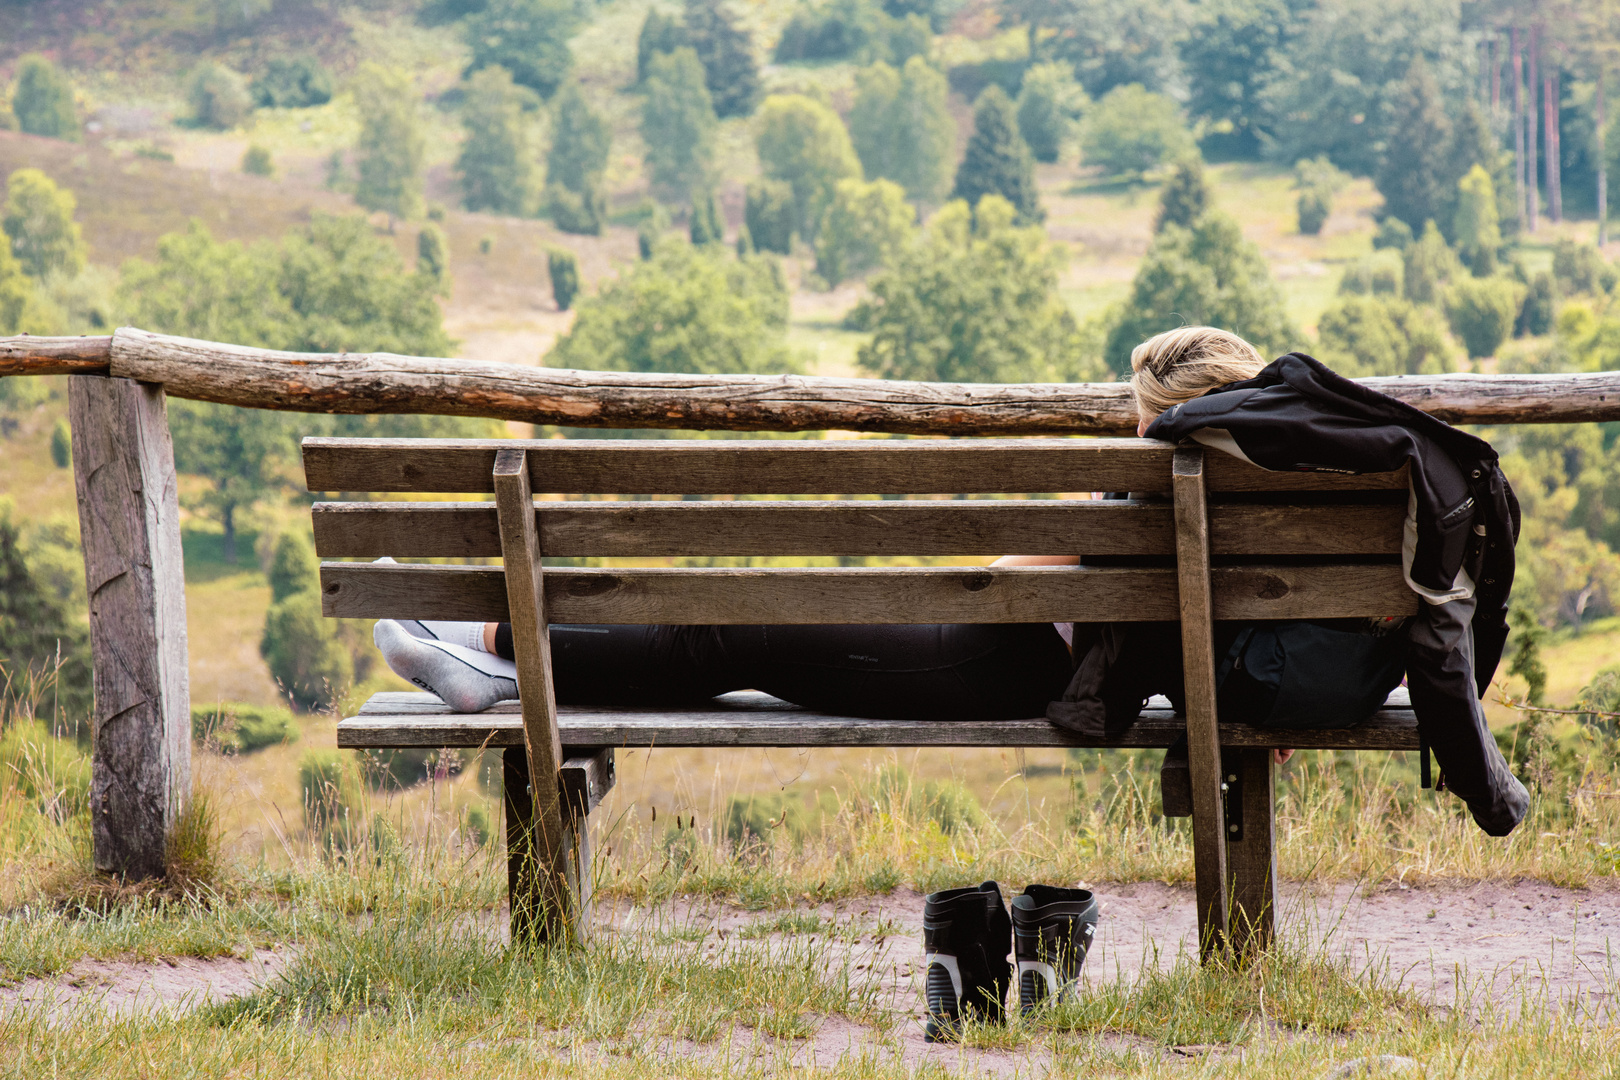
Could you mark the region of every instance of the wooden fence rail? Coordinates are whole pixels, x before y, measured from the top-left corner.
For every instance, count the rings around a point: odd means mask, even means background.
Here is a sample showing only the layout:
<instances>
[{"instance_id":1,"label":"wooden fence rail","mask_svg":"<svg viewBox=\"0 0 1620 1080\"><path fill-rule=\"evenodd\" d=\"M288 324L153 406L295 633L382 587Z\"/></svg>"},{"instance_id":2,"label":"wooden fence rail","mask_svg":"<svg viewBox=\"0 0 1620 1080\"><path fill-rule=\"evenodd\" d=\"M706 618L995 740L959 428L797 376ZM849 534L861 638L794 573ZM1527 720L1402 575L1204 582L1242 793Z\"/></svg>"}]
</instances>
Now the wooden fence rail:
<instances>
[{"instance_id":1,"label":"wooden fence rail","mask_svg":"<svg viewBox=\"0 0 1620 1080\"><path fill-rule=\"evenodd\" d=\"M167 395L247 407L311 412L455 415L581 427L764 431L836 430L962 436L1133 434L1137 418L1124 384L961 384L790 376L644 374L540 368L499 363L368 354L302 354L241 347L122 328L111 336L76 338L0 337L0 375L101 374L164 385ZM1443 375L1369 378L1362 383L1453 423L1569 423L1620 419L1620 371L1546 375Z\"/></svg>"},{"instance_id":2,"label":"wooden fence rail","mask_svg":"<svg viewBox=\"0 0 1620 1080\"><path fill-rule=\"evenodd\" d=\"M184 591L174 464L165 411L167 395L254 408L327 413L457 415L579 427L768 431L839 430L950 436L1133 434L1137 419L1124 384L956 384L786 376L713 376L595 372L377 354L301 354L241 347L122 328L110 336L66 338L0 337L0 375L70 375L73 456L88 588L96 702L92 725L92 837L97 868L133 876L161 875L190 790L189 690L186 676ZM1363 383L1453 423L1556 423L1620 420L1620 371L1555 375L1455 375L1366 379Z\"/></svg>"}]
</instances>

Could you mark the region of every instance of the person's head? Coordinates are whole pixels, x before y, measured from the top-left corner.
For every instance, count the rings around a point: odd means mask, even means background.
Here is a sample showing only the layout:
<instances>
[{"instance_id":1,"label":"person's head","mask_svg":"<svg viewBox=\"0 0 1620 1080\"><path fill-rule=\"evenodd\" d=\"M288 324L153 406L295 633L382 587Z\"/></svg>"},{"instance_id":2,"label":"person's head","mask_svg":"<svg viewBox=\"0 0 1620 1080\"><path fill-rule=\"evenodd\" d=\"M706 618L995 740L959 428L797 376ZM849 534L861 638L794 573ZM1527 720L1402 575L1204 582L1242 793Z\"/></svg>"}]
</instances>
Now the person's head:
<instances>
[{"instance_id":1,"label":"person's head","mask_svg":"<svg viewBox=\"0 0 1620 1080\"><path fill-rule=\"evenodd\" d=\"M1255 347L1240 337L1227 331L1205 326L1179 328L1156 335L1136 347L1131 356L1133 372L1130 385L1139 415L1139 436L1166 409L1193 399L1219 386L1252 378L1267 364Z\"/></svg>"}]
</instances>

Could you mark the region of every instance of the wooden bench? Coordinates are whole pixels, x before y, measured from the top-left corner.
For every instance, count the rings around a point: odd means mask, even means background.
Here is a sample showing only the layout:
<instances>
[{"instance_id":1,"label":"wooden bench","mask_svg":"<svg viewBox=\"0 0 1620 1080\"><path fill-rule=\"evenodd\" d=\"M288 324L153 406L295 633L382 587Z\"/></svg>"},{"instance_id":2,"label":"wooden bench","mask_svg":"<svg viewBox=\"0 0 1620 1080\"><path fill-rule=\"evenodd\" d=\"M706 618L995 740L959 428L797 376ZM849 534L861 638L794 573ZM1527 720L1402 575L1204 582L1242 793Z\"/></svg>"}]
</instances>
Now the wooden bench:
<instances>
[{"instance_id":1,"label":"wooden bench","mask_svg":"<svg viewBox=\"0 0 1620 1080\"><path fill-rule=\"evenodd\" d=\"M513 937L584 936L590 920L589 813L612 783L614 747L869 746L1163 747L1188 736L1199 926L1204 953L1268 943L1276 902L1272 747L1418 750L1416 724L1403 696L1355 730L1283 732L1216 722L1212 621L1411 615L1418 605L1398 566L1407 482L1404 474L1267 473L1224 454L1137 439L769 441L361 440L305 439L306 482L314 492L491 493L495 501L316 503L312 519L321 557L503 558L503 567L332 562L321 567L324 614L336 617L511 621L522 698L477 715L455 715L429 694L379 694L337 728L340 748L503 747ZM1181 621L1188 715L1150 708L1120 735L1088 740L1036 718L1012 722L879 721L815 714L755 693L731 694L699 709L557 708L550 675L548 622L738 624ZM542 567L542 556L994 556L1010 553L1167 556L1164 567L590 568ZM532 493L563 495L948 495L942 500L540 501ZM1073 491L1160 493L1158 500L966 499L965 495Z\"/></svg>"}]
</instances>

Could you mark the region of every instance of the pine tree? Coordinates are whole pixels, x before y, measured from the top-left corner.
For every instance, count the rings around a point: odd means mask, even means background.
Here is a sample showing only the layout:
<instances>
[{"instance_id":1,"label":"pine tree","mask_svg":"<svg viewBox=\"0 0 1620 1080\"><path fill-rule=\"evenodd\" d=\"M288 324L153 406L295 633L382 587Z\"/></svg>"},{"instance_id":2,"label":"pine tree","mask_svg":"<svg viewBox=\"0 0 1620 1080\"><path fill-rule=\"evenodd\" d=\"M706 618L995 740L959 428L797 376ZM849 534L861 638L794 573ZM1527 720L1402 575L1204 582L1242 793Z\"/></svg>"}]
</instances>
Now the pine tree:
<instances>
[{"instance_id":1,"label":"pine tree","mask_svg":"<svg viewBox=\"0 0 1620 1080\"><path fill-rule=\"evenodd\" d=\"M699 247L724 241L724 225L712 190L694 194L689 220L689 237L692 244Z\"/></svg>"},{"instance_id":2,"label":"pine tree","mask_svg":"<svg viewBox=\"0 0 1620 1080\"><path fill-rule=\"evenodd\" d=\"M533 201L535 180L533 154L522 106L527 91L520 90L504 67L490 66L473 73L467 81L461 122L468 133L456 161L465 207L469 210L485 210L514 215L526 213Z\"/></svg>"},{"instance_id":3,"label":"pine tree","mask_svg":"<svg viewBox=\"0 0 1620 1080\"><path fill-rule=\"evenodd\" d=\"M784 181L765 179L748 184L745 196L745 226L749 239L755 250L787 254L791 252L795 227L796 209L792 186Z\"/></svg>"},{"instance_id":4,"label":"pine tree","mask_svg":"<svg viewBox=\"0 0 1620 1080\"><path fill-rule=\"evenodd\" d=\"M974 131L961 164L958 168L952 195L975 205L985 194L997 194L1008 200L1017 209L1019 224L1035 223L1045 219L1034 178L1034 159L1017 128L1015 111L1011 101L1000 87L992 85L980 94L974 109Z\"/></svg>"},{"instance_id":5,"label":"pine tree","mask_svg":"<svg viewBox=\"0 0 1620 1080\"><path fill-rule=\"evenodd\" d=\"M594 192L598 188L609 157L612 133L607 118L590 104L577 82L570 82L561 91L554 102L551 143L547 158L547 179L581 195Z\"/></svg>"},{"instance_id":6,"label":"pine tree","mask_svg":"<svg viewBox=\"0 0 1620 1080\"><path fill-rule=\"evenodd\" d=\"M74 277L83 269L86 259L86 247L79 224L74 220L77 203L72 191L58 187L49 176L36 168L22 168L12 173L8 180L3 220L0 224L9 240L11 249L28 275L39 281L52 274Z\"/></svg>"},{"instance_id":7,"label":"pine tree","mask_svg":"<svg viewBox=\"0 0 1620 1080\"><path fill-rule=\"evenodd\" d=\"M1385 200L1385 212L1405 222L1416 234L1428 220L1445 220L1443 211L1448 199L1444 157L1452 142L1452 124L1445 111L1438 84L1420 55L1412 61L1396 103L1396 110L1383 162L1375 176L1375 183Z\"/></svg>"},{"instance_id":8,"label":"pine tree","mask_svg":"<svg viewBox=\"0 0 1620 1080\"><path fill-rule=\"evenodd\" d=\"M644 87L645 98L642 110L642 133L647 149L646 161L653 182L681 199L689 198L692 190L706 188L711 181L717 120L705 81L703 68L692 48L683 48L653 57Z\"/></svg>"},{"instance_id":9,"label":"pine tree","mask_svg":"<svg viewBox=\"0 0 1620 1080\"><path fill-rule=\"evenodd\" d=\"M11 102L12 110L22 131L29 134L78 141L80 135L72 86L63 72L43 56L29 53L18 61L16 83Z\"/></svg>"},{"instance_id":10,"label":"pine tree","mask_svg":"<svg viewBox=\"0 0 1620 1080\"><path fill-rule=\"evenodd\" d=\"M1202 161L1197 158L1186 158L1179 162L1171 176L1161 189L1158 208L1154 220L1154 232L1158 233L1169 223L1189 228L1207 211L1210 200L1210 192L1204 176Z\"/></svg>"},{"instance_id":11,"label":"pine tree","mask_svg":"<svg viewBox=\"0 0 1620 1080\"><path fill-rule=\"evenodd\" d=\"M442 296L449 296L451 291L448 243L443 230L436 224L430 222L422 226L417 238L417 249L416 272L435 282L435 291Z\"/></svg>"},{"instance_id":12,"label":"pine tree","mask_svg":"<svg viewBox=\"0 0 1620 1080\"><path fill-rule=\"evenodd\" d=\"M1459 192L1453 227L1459 253L1476 277L1485 277L1495 272L1497 252L1501 244L1495 193L1490 174L1477 163L1458 183Z\"/></svg>"},{"instance_id":13,"label":"pine tree","mask_svg":"<svg viewBox=\"0 0 1620 1080\"><path fill-rule=\"evenodd\" d=\"M572 65L569 40L578 24L579 8L569 0L488 0L482 10L468 17L464 26L465 38L473 54L468 73L494 65L505 67L516 83L529 88L549 99L566 79Z\"/></svg>"},{"instance_id":14,"label":"pine tree","mask_svg":"<svg viewBox=\"0 0 1620 1080\"><path fill-rule=\"evenodd\" d=\"M554 247L547 250L548 273L554 300L559 311L569 310L580 290L580 280L577 257L568 249Z\"/></svg>"},{"instance_id":15,"label":"pine tree","mask_svg":"<svg viewBox=\"0 0 1620 1080\"><path fill-rule=\"evenodd\" d=\"M652 59L657 55L669 53L689 45L684 28L679 21L654 8L649 11L638 36L637 45L637 76L636 83L639 87L646 80Z\"/></svg>"},{"instance_id":16,"label":"pine tree","mask_svg":"<svg viewBox=\"0 0 1620 1080\"><path fill-rule=\"evenodd\" d=\"M385 210L391 219L415 216L422 204L422 173L425 142L413 87L405 74L368 62L362 66L353 91L361 120L361 133L355 148L360 179L355 192L355 200L368 210Z\"/></svg>"},{"instance_id":17,"label":"pine tree","mask_svg":"<svg viewBox=\"0 0 1620 1080\"><path fill-rule=\"evenodd\" d=\"M686 41L695 51L706 72L706 82L716 114L721 117L746 116L754 111L760 96L759 72L751 37L740 27L719 0L686 0L684 29Z\"/></svg>"},{"instance_id":18,"label":"pine tree","mask_svg":"<svg viewBox=\"0 0 1620 1080\"><path fill-rule=\"evenodd\" d=\"M793 188L796 214L796 230L807 242L813 242L840 179L860 179L861 168L841 118L826 104L804 95L771 95L761 107L755 145L765 176L786 182Z\"/></svg>"}]
</instances>

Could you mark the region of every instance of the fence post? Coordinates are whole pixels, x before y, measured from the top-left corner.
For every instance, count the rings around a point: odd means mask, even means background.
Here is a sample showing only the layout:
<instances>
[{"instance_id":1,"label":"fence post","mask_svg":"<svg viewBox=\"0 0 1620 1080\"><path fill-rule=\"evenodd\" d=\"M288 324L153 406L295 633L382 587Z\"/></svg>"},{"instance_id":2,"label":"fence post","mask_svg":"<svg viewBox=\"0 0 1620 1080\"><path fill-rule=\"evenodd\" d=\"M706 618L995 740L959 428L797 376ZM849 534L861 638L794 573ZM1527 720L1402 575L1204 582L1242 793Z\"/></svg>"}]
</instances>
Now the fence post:
<instances>
[{"instance_id":1,"label":"fence post","mask_svg":"<svg viewBox=\"0 0 1620 1080\"><path fill-rule=\"evenodd\" d=\"M68 384L74 472L89 601L95 696L91 792L92 840L95 868L137 878L163 875L167 841L190 795L191 742L184 586L175 467L163 386L120 378L71 376Z\"/></svg>"}]
</instances>

